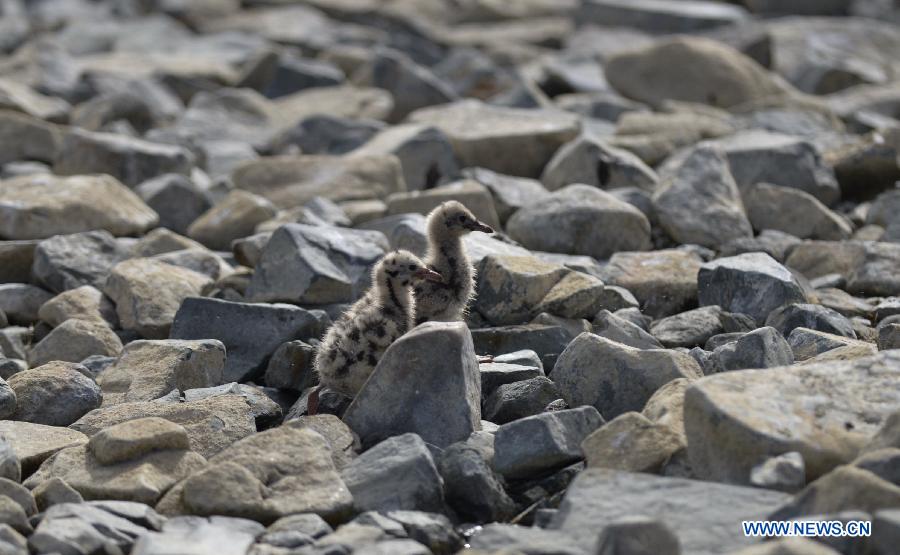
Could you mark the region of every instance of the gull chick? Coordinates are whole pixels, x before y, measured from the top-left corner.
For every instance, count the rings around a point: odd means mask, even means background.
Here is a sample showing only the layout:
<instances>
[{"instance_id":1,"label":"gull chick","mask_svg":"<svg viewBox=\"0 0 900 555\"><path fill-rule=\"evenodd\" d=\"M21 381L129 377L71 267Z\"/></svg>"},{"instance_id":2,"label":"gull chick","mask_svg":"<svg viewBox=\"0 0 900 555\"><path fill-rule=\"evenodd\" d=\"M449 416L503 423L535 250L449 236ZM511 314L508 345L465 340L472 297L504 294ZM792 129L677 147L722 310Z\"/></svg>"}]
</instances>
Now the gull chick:
<instances>
[{"instance_id":1,"label":"gull chick","mask_svg":"<svg viewBox=\"0 0 900 555\"><path fill-rule=\"evenodd\" d=\"M388 346L413 327L416 301L411 289L416 283L441 281L441 275L425 266L424 262L410 252L400 250L387 254L375 265L372 275L372 287L340 317L326 333L317 350L315 362L321 385L352 397L356 395L369 377ZM313 402L317 404L317 390Z\"/></svg>"},{"instance_id":2,"label":"gull chick","mask_svg":"<svg viewBox=\"0 0 900 555\"><path fill-rule=\"evenodd\" d=\"M462 240L463 236L473 231L493 233L493 229L479 220L459 201L447 201L436 208L427 216L426 227L428 238L428 249L425 260L427 267L443 276L443 280L422 282L415 285L416 310L416 324L428 321L461 321L474 292L475 271L467 256Z\"/></svg>"}]
</instances>

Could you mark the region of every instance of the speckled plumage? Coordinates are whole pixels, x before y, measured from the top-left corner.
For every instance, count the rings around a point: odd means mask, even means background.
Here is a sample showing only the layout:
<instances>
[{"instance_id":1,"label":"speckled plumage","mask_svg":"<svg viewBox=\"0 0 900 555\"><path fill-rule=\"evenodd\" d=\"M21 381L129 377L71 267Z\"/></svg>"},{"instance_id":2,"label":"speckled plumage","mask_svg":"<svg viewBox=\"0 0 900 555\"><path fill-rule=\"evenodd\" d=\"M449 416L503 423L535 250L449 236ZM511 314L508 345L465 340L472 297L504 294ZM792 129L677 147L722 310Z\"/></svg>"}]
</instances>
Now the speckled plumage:
<instances>
[{"instance_id":1,"label":"speckled plumage","mask_svg":"<svg viewBox=\"0 0 900 555\"><path fill-rule=\"evenodd\" d=\"M425 260L426 265L443 276L443 282L421 282L415 286L416 310L416 324L428 321L458 321L463 319L469 303L474 295L475 270L469 260L461 238L472 231L493 232L490 227L478 221L467 208L457 201L449 201L436 208L428 215L426 226L428 237L428 250Z\"/></svg>"},{"instance_id":2,"label":"speckled plumage","mask_svg":"<svg viewBox=\"0 0 900 555\"><path fill-rule=\"evenodd\" d=\"M388 346L414 326L415 299L412 293L413 282L421 279L416 273L425 271L425 264L410 252L398 251L387 254L373 269L372 287L333 324L326 333L317 350L315 365L322 385L350 396L355 396L369 377Z\"/></svg>"}]
</instances>

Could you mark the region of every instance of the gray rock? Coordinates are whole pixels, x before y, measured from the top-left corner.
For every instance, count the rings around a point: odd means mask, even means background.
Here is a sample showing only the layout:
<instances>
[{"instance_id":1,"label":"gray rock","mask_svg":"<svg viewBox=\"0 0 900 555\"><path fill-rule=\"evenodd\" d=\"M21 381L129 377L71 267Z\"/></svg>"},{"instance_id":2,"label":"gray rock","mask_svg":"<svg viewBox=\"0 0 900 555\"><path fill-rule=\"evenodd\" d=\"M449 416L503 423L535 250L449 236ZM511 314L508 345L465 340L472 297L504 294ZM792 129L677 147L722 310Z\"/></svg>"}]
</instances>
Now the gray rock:
<instances>
[{"instance_id":1,"label":"gray rock","mask_svg":"<svg viewBox=\"0 0 900 555\"><path fill-rule=\"evenodd\" d=\"M520 364L497 361L503 357L494 357L492 362L479 364L482 398L485 399L495 391L501 385L533 379L545 375L539 359L535 356L535 360L521 361L527 364Z\"/></svg>"},{"instance_id":2,"label":"gray rock","mask_svg":"<svg viewBox=\"0 0 900 555\"><path fill-rule=\"evenodd\" d=\"M757 183L744 188L743 197L749 221L756 230L774 229L788 233L802 239L809 238L828 240L840 240L849 238L854 229L845 218L830 210L817 199L808 193L797 189L764 183Z\"/></svg>"},{"instance_id":3,"label":"gray rock","mask_svg":"<svg viewBox=\"0 0 900 555\"><path fill-rule=\"evenodd\" d=\"M629 151L610 146L586 136L582 136L562 146L544 168L541 178L542 182L551 192L575 183L581 183L604 189L613 189L629 186L635 186L641 189L652 192L657 185L658 177L655 172Z\"/></svg>"},{"instance_id":4,"label":"gray rock","mask_svg":"<svg viewBox=\"0 0 900 555\"><path fill-rule=\"evenodd\" d=\"M786 337L796 328L801 327L856 339L856 334L853 329L851 322L846 318L832 309L816 304L789 304L771 312L766 320L766 325L773 327Z\"/></svg>"},{"instance_id":5,"label":"gray rock","mask_svg":"<svg viewBox=\"0 0 900 555\"><path fill-rule=\"evenodd\" d=\"M283 53L277 57L276 63L266 84L261 90L267 98L276 98L294 93L303 89L339 85L344 81L344 74L339 68L332 64L321 60L302 58Z\"/></svg>"},{"instance_id":6,"label":"gray rock","mask_svg":"<svg viewBox=\"0 0 900 555\"><path fill-rule=\"evenodd\" d=\"M198 296L211 286L212 280L205 275L151 258L136 258L119 263L113 267L102 289L114 301L122 329L133 331L148 339L163 339L169 335L172 323L184 300L189 297Z\"/></svg>"},{"instance_id":7,"label":"gray rock","mask_svg":"<svg viewBox=\"0 0 900 555\"><path fill-rule=\"evenodd\" d=\"M179 174L165 174L145 181L135 188L135 192L142 198L146 204L160 215L159 225L181 234L186 234L189 227L193 222L211 207L211 202L203 191L189 177Z\"/></svg>"},{"instance_id":8,"label":"gray rock","mask_svg":"<svg viewBox=\"0 0 900 555\"><path fill-rule=\"evenodd\" d=\"M740 254L758 252L766 253L777 261L783 262L791 249L802 242L799 238L781 231L766 229L755 237L744 237L731 240L720 247L719 252L720 256L734 256Z\"/></svg>"},{"instance_id":9,"label":"gray rock","mask_svg":"<svg viewBox=\"0 0 900 555\"><path fill-rule=\"evenodd\" d=\"M490 553L499 550L507 549L527 554L548 553L559 555L581 555L587 552L579 547L573 539L567 534L553 530L509 524L491 523L483 527L474 534L470 540L470 545L474 549Z\"/></svg>"},{"instance_id":10,"label":"gray rock","mask_svg":"<svg viewBox=\"0 0 900 555\"><path fill-rule=\"evenodd\" d=\"M491 394L487 397L484 403L484 418L492 423L503 424L542 412L548 404L561 397L559 391L553 382L544 376L540 376L529 379L501 385Z\"/></svg>"},{"instance_id":11,"label":"gray rock","mask_svg":"<svg viewBox=\"0 0 900 555\"><path fill-rule=\"evenodd\" d=\"M43 304L52 297L50 293L36 286L23 283L2 283L0 287L0 309L5 315L8 322L17 325L30 325L38 321L38 311Z\"/></svg>"},{"instance_id":12,"label":"gray rock","mask_svg":"<svg viewBox=\"0 0 900 555\"><path fill-rule=\"evenodd\" d=\"M507 479L532 478L544 475L579 460L583 457L580 445L583 439L604 423L603 418L595 408L590 406L535 415L520 419L500 426L495 435L493 468Z\"/></svg>"},{"instance_id":13,"label":"gray rock","mask_svg":"<svg viewBox=\"0 0 900 555\"><path fill-rule=\"evenodd\" d=\"M733 239L752 236L752 228L746 216L737 184L731 174L725 156L718 150L704 146L700 146L667 162L660 172L661 184L653 198L653 204L662 227L676 242L698 244L706 247L715 248Z\"/></svg>"},{"instance_id":14,"label":"gray rock","mask_svg":"<svg viewBox=\"0 0 900 555\"><path fill-rule=\"evenodd\" d=\"M13 359L24 360L27 355L26 345L30 343L33 338L33 329L19 326L10 326L5 328L0 329L0 347L6 355ZM6 363L5 367L12 371L2 376L7 378L13 374L18 363Z\"/></svg>"},{"instance_id":15,"label":"gray rock","mask_svg":"<svg viewBox=\"0 0 900 555\"><path fill-rule=\"evenodd\" d=\"M662 521L647 517L635 516L621 518L610 523L604 527L597 542L597 552L606 555L680 555L681 549L679 538L675 531L668 525Z\"/></svg>"},{"instance_id":16,"label":"gray rock","mask_svg":"<svg viewBox=\"0 0 900 555\"><path fill-rule=\"evenodd\" d=\"M527 324L519 326L504 326L471 330L476 352L480 354L492 354L505 353L522 349L532 349L537 353L545 369L552 369L558 357L573 338L572 334L560 325Z\"/></svg>"},{"instance_id":17,"label":"gray rock","mask_svg":"<svg viewBox=\"0 0 900 555\"><path fill-rule=\"evenodd\" d=\"M742 190L758 183L764 183L798 189L811 195L827 206L831 205L839 198L840 192L833 172L824 161L812 143L804 139L760 130L751 130L714 141L724 152L735 181Z\"/></svg>"},{"instance_id":18,"label":"gray rock","mask_svg":"<svg viewBox=\"0 0 900 555\"><path fill-rule=\"evenodd\" d=\"M162 526L162 518L147 506L139 503L120 501L96 501L85 503L62 503L49 508L34 533L29 539L29 548L39 552L82 553L103 550L129 550L137 538Z\"/></svg>"},{"instance_id":19,"label":"gray rock","mask_svg":"<svg viewBox=\"0 0 900 555\"><path fill-rule=\"evenodd\" d=\"M464 176L480 183L488 189L493 197L494 205L501 223L505 223L516 211L525 206L533 205L547 198L550 194L539 180L505 175L483 168L467 168L462 172Z\"/></svg>"},{"instance_id":20,"label":"gray rock","mask_svg":"<svg viewBox=\"0 0 900 555\"><path fill-rule=\"evenodd\" d=\"M806 296L799 282L788 270L766 254L758 253L750 253L737 256L717 259L702 266L698 275L699 299L701 306L717 305L726 311L744 313L754 318L757 323L763 323L772 311L786 304L806 302Z\"/></svg>"},{"instance_id":21,"label":"gray rock","mask_svg":"<svg viewBox=\"0 0 900 555\"><path fill-rule=\"evenodd\" d=\"M617 251L630 250L648 250L650 246L650 226L645 216L638 209L608 193L587 185L575 184L562 188L535 204L524 207L514 214L507 223L507 230L512 238L529 248L543 251L587 255L600 259L607 258Z\"/></svg>"},{"instance_id":22,"label":"gray rock","mask_svg":"<svg viewBox=\"0 0 900 555\"><path fill-rule=\"evenodd\" d=\"M360 455L342 471L341 476L353 496L354 507L359 511L372 510L384 511L397 510L417 510L443 513L444 505L441 479L429 450L421 438L414 434L408 433L387 439Z\"/></svg>"},{"instance_id":23,"label":"gray rock","mask_svg":"<svg viewBox=\"0 0 900 555\"><path fill-rule=\"evenodd\" d=\"M370 231L320 227L298 224L286 224L275 232L264 248L247 292L247 297L258 302L286 301L314 304L323 304L352 301L368 287L370 280L370 268L388 249L383 234Z\"/></svg>"},{"instance_id":24,"label":"gray rock","mask_svg":"<svg viewBox=\"0 0 900 555\"><path fill-rule=\"evenodd\" d=\"M594 318L592 333L608 340L639 349L662 349L663 345L653 336L636 324L606 310L602 310Z\"/></svg>"},{"instance_id":25,"label":"gray rock","mask_svg":"<svg viewBox=\"0 0 900 555\"><path fill-rule=\"evenodd\" d=\"M797 327L791 332L787 339L797 361L805 361L827 352L847 347L867 347L873 352L871 344L861 341L837 335L801 327Z\"/></svg>"},{"instance_id":26,"label":"gray rock","mask_svg":"<svg viewBox=\"0 0 900 555\"><path fill-rule=\"evenodd\" d=\"M193 164L193 156L184 148L108 133L98 133L72 128L65 136L54 164L54 170L58 175L100 174L108 174L133 187L151 178L167 173L188 174Z\"/></svg>"},{"instance_id":27,"label":"gray rock","mask_svg":"<svg viewBox=\"0 0 900 555\"><path fill-rule=\"evenodd\" d=\"M0 282L5 283L25 283L31 281L31 271L34 250L38 242L37 240L27 240L25 241L4 241L0 242Z\"/></svg>"},{"instance_id":28,"label":"gray rock","mask_svg":"<svg viewBox=\"0 0 900 555\"><path fill-rule=\"evenodd\" d=\"M442 130L448 137L463 167L482 167L504 174L527 177L537 177L546 163L560 146L574 138L579 130L577 118L569 114L548 110L523 109L490 106L472 98L442 106L423 108L411 114L409 118L411 122L432 125Z\"/></svg>"},{"instance_id":29,"label":"gray rock","mask_svg":"<svg viewBox=\"0 0 900 555\"><path fill-rule=\"evenodd\" d=\"M18 483L21 479L21 464L12 444L9 440L4 438L0 440L0 478L8 479Z\"/></svg>"},{"instance_id":30,"label":"gray rock","mask_svg":"<svg viewBox=\"0 0 900 555\"><path fill-rule=\"evenodd\" d=\"M759 487L789 492L793 492L802 488L806 483L805 464L802 456L799 452L793 451L767 459L752 469L750 476L750 484Z\"/></svg>"},{"instance_id":31,"label":"gray rock","mask_svg":"<svg viewBox=\"0 0 900 555\"><path fill-rule=\"evenodd\" d=\"M391 93L394 100L394 109L388 117L389 121L399 121L415 110L429 106L448 103L456 99L457 95L450 86L442 81L427 68L419 65L400 52L384 49L378 49L367 66L361 69L360 84L384 89Z\"/></svg>"},{"instance_id":32,"label":"gray rock","mask_svg":"<svg viewBox=\"0 0 900 555\"><path fill-rule=\"evenodd\" d=\"M794 354L791 347L781 334L774 328L766 326L742 335L735 341L727 343L716 348L713 352L713 365L717 371L727 371L757 368L768 368L791 365L794 361Z\"/></svg>"},{"instance_id":33,"label":"gray rock","mask_svg":"<svg viewBox=\"0 0 900 555\"><path fill-rule=\"evenodd\" d=\"M443 132L434 127L418 124L400 124L381 130L367 142L352 152L354 156L377 156L394 155L398 158L403 169L403 177L409 191L431 189L440 184L455 179L459 174L459 167L451 144Z\"/></svg>"},{"instance_id":34,"label":"gray rock","mask_svg":"<svg viewBox=\"0 0 900 555\"><path fill-rule=\"evenodd\" d=\"M272 355L266 368L264 378L265 384L269 387L294 390L300 392L317 384L318 380L314 372L314 363L316 348L300 340L293 340L281 344Z\"/></svg>"},{"instance_id":35,"label":"gray rock","mask_svg":"<svg viewBox=\"0 0 900 555\"><path fill-rule=\"evenodd\" d=\"M28 357L28 362L33 368L54 361L79 362L93 355L110 356L117 356L122 348L122 341L105 322L99 322L77 319L68 319L55 328L33 347Z\"/></svg>"},{"instance_id":36,"label":"gray rock","mask_svg":"<svg viewBox=\"0 0 900 555\"><path fill-rule=\"evenodd\" d=\"M102 288L112 267L130 256L127 245L120 240L114 239L109 232L99 230L67 235L58 235L40 242L34 252L33 274L38 281L49 289L57 293L87 285Z\"/></svg>"},{"instance_id":37,"label":"gray rock","mask_svg":"<svg viewBox=\"0 0 900 555\"><path fill-rule=\"evenodd\" d=\"M495 473L479 449L465 443L457 443L445 449L440 458L438 468L444 483L444 491L447 502L460 516L478 522L488 522L504 520L512 516L515 506L504 490L501 480Z\"/></svg>"},{"instance_id":38,"label":"gray rock","mask_svg":"<svg viewBox=\"0 0 900 555\"><path fill-rule=\"evenodd\" d=\"M191 516L180 516L168 520L161 528L161 532L146 532L137 537L131 552L135 555L161 555L175 551L188 555L207 555L211 553L217 553L221 555L238 555L246 553L252 546L257 536L262 535L263 529L261 524L245 519L220 516L203 517Z\"/></svg>"},{"instance_id":39,"label":"gray rock","mask_svg":"<svg viewBox=\"0 0 900 555\"><path fill-rule=\"evenodd\" d=\"M359 436L364 445L372 445L391 436L409 432L416 434L428 443L443 447L464 439L477 429L481 420L481 391L480 374L470 333L462 322L426 322L397 340L387 349L370 377L345 413L343 419ZM399 406L405 407L403 412L397 412L392 409Z\"/></svg>"},{"instance_id":40,"label":"gray rock","mask_svg":"<svg viewBox=\"0 0 900 555\"><path fill-rule=\"evenodd\" d=\"M589 0L582 4L575 17L581 22L618 27L630 27L653 33L690 33L741 22L748 17L747 11L737 6L723 5L713 2L693 2L686 4L678 4L662 3L651 0L639 0L635 2L620 0ZM610 555L629 552L611 548ZM660 550L661 555L670 551ZM635 555L644 551L634 551Z\"/></svg>"},{"instance_id":41,"label":"gray rock","mask_svg":"<svg viewBox=\"0 0 900 555\"><path fill-rule=\"evenodd\" d=\"M633 294L641 304L642 312L657 318L675 314L689 308L697 297L697 274L702 263L701 259L693 253L674 249L668 249L648 252L621 252L613 254L608 263L603 269L601 276L606 283L624 288Z\"/></svg>"},{"instance_id":42,"label":"gray rock","mask_svg":"<svg viewBox=\"0 0 900 555\"><path fill-rule=\"evenodd\" d=\"M710 554L733 550L756 541L731 532L745 520L764 519L767 512L774 506L790 498L786 494L752 488L602 469L588 469L577 476L569 488L548 528L565 534L585 552L597 552L598 543L597 528L601 529L629 514L640 515L661 521L675 532L684 553Z\"/></svg>"},{"instance_id":43,"label":"gray rock","mask_svg":"<svg viewBox=\"0 0 900 555\"><path fill-rule=\"evenodd\" d=\"M698 476L738 483L749 483L751 469L768 458L790 451L799 451L806 463L808 480L812 480L855 458L860 448L876 431L879 425L896 407L896 396L889 385L897 368L895 351L884 351L875 356L845 361L839 360L786 368L722 373L701 379L688 389L685 397L684 414L691 465ZM811 413L806 407L811 403L816 406L828 405L829 411Z\"/></svg>"},{"instance_id":44,"label":"gray rock","mask_svg":"<svg viewBox=\"0 0 900 555\"><path fill-rule=\"evenodd\" d=\"M272 305L239 303L207 298L188 298L182 304L175 317L170 335L171 339L217 339L223 343L228 354L223 377L225 381L243 381L263 371L271 354L284 343L296 339L319 338L331 321L321 312L311 312L294 306L277 304ZM233 322L241 322L242 326L236 327Z\"/></svg>"},{"instance_id":45,"label":"gray rock","mask_svg":"<svg viewBox=\"0 0 900 555\"><path fill-rule=\"evenodd\" d=\"M187 235L212 249L225 250L230 249L232 241L252 234L258 224L274 217L277 211L274 205L268 200L260 196L241 190L234 190L208 210L195 218L186 231Z\"/></svg>"},{"instance_id":46,"label":"gray rock","mask_svg":"<svg viewBox=\"0 0 900 555\"><path fill-rule=\"evenodd\" d=\"M106 369L98 379L104 396L104 407L123 402L148 401L162 397L174 390L183 392L189 389L215 386L223 383L223 372L226 356L225 346L219 340L158 340L152 341L140 340L129 343L113 365Z\"/></svg>"},{"instance_id":47,"label":"gray rock","mask_svg":"<svg viewBox=\"0 0 900 555\"><path fill-rule=\"evenodd\" d=\"M192 450L207 458L211 457L236 441L256 432L255 422L247 402L241 395L219 395L195 401L177 403L155 402L144 402L122 403L108 407L102 407L87 414L71 425L71 429L92 436L112 426L135 419L151 417L163 418L181 426L186 430L190 446Z\"/></svg>"},{"instance_id":48,"label":"gray rock","mask_svg":"<svg viewBox=\"0 0 900 555\"><path fill-rule=\"evenodd\" d=\"M532 318L537 312L537 308L561 280L571 272L560 265L543 262L533 257L503 256L487 256L476 265L478 295L474 303L475 310L491 323L497 325L522 323Z\"/></svg>"},{"instance_id":49,"label":"gray rock","mask_svg":"<svg viewBox=\"0 0 900 555\"><path fill-rule=\"evenodd\" d=\"M77 288L68 290L54 297L46 302L39 308L38 315L40 320L54 327L58 326L69 319L76 319L87 320L107 324L114 327L118 327L118 318L113 304L101 291L91 285L85 285Z\"/></svg>"},{"instance_id":50,"label":"gray rock","mask_svg":"<svg viewBox=\"0 0 900 555\"><path fill-rule=\"evenodd\" d=\"M326 114L318 114L304 118L295 125L279 134L273 141L271 149L275 152L281 154L287 154L294 147L298 148L300 152L308 154L327 154L338 155L347 153L363 145L380 131L385 128L385 124L376 120L357 120L338 117Z\"/></svg>"},{"instance_id":51,"label":"gray rock","mask_svg":"<svg viewBox=\"0 0 900 555\"><path fill-rule=\"evenodd\" d=\"M17 401L16 393L3 378L0 378L0 419L4 420L12 418L16 411Z\"/></svg>"},{"instance_id":52,"label":"gray rock","mask_svg":"<svg viewBox=\"0 0 900 555\"><path fill-rule=\"evenodd\" d=\"M895 349L900 349L900 324L896 323L892 323L878 327L878 347L880 350Z\"/></svg>"},{"instance_id":53,"label":"gray rock","mask_svg":"<svg viewBox=\"0 0 900 555\"><path fill-rule=\"evenodd\" d=\"M184 390L183 395L185 403L215 396L236 395L243 397L249 405L251 415L254 419L258 430L264 430L280 423L284 412L281 405L268 395L264 389L250 384L239 384L235 382L215 386L203 387ZM169 395L159 398L158 401L178 403L182 400L177 398L177 393L174 389Z\"/></svg>"},{"instance_id":54,"label":"gray rock","mask_svg":"<svg viewBox=\"0 0 900 555\"><path fill-rule=\"evenodd\" d=\"M714 305L699 308L664 318L655 322L651 326L650 331L666 348L683 347L690 348L705 344L708 339L714 335L721 333L723 329L720 320L721 308Z\"/></svg>"},{"instance_id":55,"label":"gray rock","mask_svg":"<svg viewBox=\"0 0 900 555\"><path fill-rule=\"evenodd\" d=\"M607 468L635 472L657 473L685 447L683 434L664 423L651 421L639 412L627 412L613 419L585 438L581 445L588 468L594 467Z\"/></svg>"},{"instance_id":56,"label":"gray rock","mask_svg":"<svg viewBox=\"0 0 900 555\"><path fill-rule=\"evenodd\" d=\"M62 479L58 477L54 477L39 484L33 491L34 496L37 507L42 512L46 512L49 507L64 503L82 503L84 500L80 494Z\"/></svg>"},{"instance_id":57,"label":"gray rock","mask_svg":"<svg viewBox=\"0 0 900 555\"><path fill-rule=\"evenodd\" d=\"M690 355L681 352L658 349L639 350L592 334L580 334L566 349L560 357L552 375L564 398L571 406L592 405L602 412L606 418L613 418L625 412L640 411L654 392L667 383L678 378L696 379L702 376L702 370Z\"/></svg>"},{"instance_id":58,"label":"gray rock","mask_svg":"<svg viewBox=\"0 0 900 555\"><path fill-rule=\"evenodd\" d=\"M415 540L424 545L435 554L448 555L456 552L463 547L462 538L458 535L449 519L441 514L428 513L416 511L401 511L387 512L387 517L401 524L410 539Z\"/></svg>"},{"instance_id":59,"label":"gray rock","mask_svg":"<svg viewBox=\"0 0 900 555\"><path fill-rule=\"evenodd\" d=\"M99 386L79 370L80 365L66 362L53 362L15 375L9 381L10 388L15 392L17 401L14 420L57 426L68 426L93 409L99 407L102 397Z\"/></svg>"}]
</instances>

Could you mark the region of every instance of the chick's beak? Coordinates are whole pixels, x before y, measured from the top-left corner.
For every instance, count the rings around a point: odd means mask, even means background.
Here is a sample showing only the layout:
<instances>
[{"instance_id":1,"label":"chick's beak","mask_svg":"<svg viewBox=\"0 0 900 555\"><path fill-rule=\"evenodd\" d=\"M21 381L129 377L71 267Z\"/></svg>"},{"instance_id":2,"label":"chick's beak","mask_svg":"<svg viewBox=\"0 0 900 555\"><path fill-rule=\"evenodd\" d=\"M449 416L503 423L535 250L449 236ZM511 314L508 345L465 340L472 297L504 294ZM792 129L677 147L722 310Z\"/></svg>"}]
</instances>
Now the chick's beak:
<instances>
[{"instance_id":1,"label":"chick's beak","mask_svg":"<svg viewBox=\"0 0 900 555\"><path fill-rule=\"evenodd\" d=\"M442 282L443 280L441 274L432 270L425 268L423 268L414 272L413 276L418 279L422 279L435 282Z\"/></svg>"},{"instance_id":2,"label":"chick's beak","mask_svg":"<svg viewBox=\"0 0 900 555\"><path fill-rule=\"evenodd\" d=\"M479 221L476 221L469 226L468 226L471 231L478 231L489 234L494 233L493 228Z\"/></svg>"}]
</instances>

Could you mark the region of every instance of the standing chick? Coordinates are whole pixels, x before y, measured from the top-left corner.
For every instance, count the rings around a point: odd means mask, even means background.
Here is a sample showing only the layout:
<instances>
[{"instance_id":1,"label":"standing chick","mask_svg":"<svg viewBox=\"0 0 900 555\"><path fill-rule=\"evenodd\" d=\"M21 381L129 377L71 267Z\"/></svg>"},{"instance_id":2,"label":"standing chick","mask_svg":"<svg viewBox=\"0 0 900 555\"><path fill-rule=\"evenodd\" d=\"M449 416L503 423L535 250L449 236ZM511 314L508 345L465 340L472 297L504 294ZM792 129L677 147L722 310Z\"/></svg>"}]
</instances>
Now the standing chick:
<instances>
[{"instance_id":1,"label":"standing chick","mask_svg":"<svg viewBox=\"0 0 900 555\"><path fill-rule=\"evenodd\" d=\"M455 201L448 201L433 210L427 217L426 226L428 237L428 250L425 261L429 268L441 274L444 280L418 283L415 287L416 309L416 324L428 321L461 321L474 292L475 272L467 256L462 240L463 236L473 231L493 233L493 228L479 221L462 203Z\"/></svg>"},{"instance_id":2,"label":"standing chick","mask_svg":"<svg viewBox=\"0 0 900 555\"><path fill-rule=\"evenodd\" d=\"M413 327L415 304L411 286L424 280L441 281L440 274L427 268L421 260L411 253L402 250L389 253L374 266L372 277L372 285L365 295L343 314L328 331L317 349L315 367L322 385L349 396L355 396L369 377L388 346Z\"/></svg>"}]
</instances>

